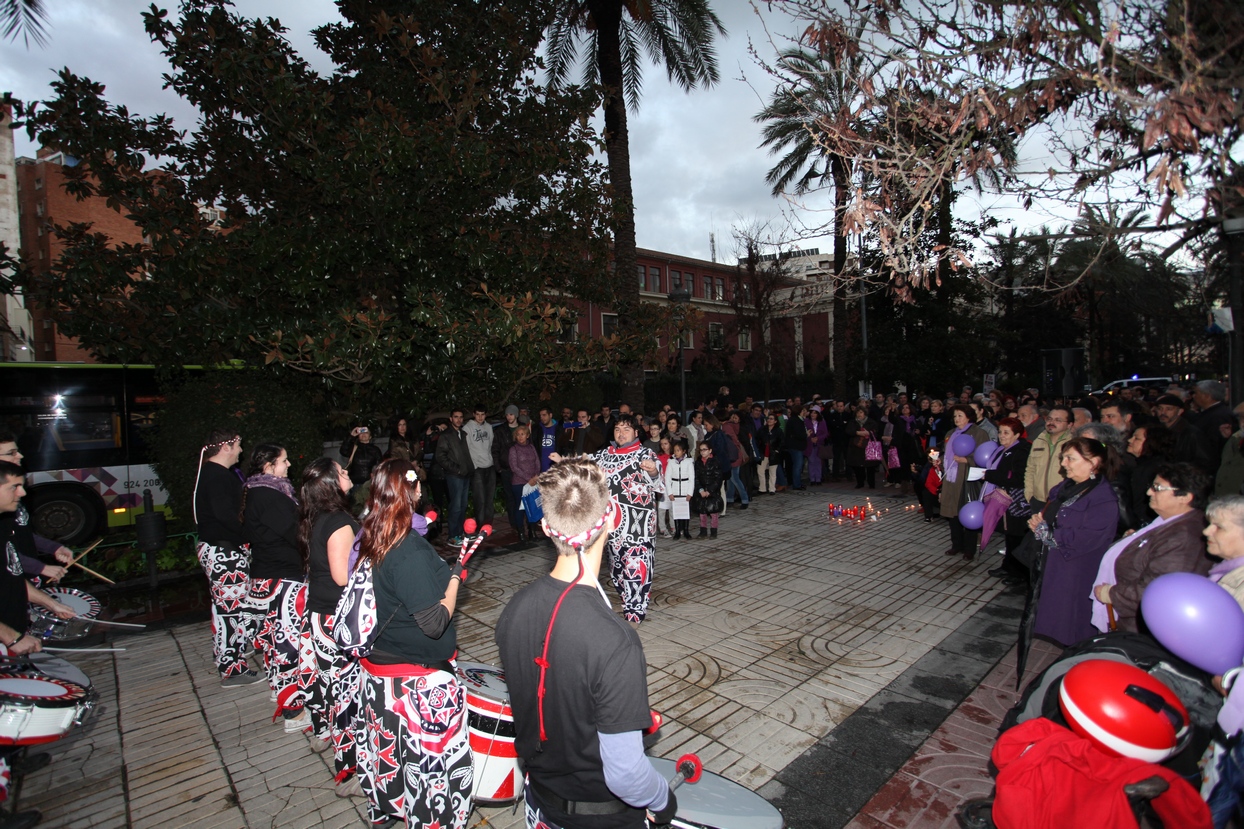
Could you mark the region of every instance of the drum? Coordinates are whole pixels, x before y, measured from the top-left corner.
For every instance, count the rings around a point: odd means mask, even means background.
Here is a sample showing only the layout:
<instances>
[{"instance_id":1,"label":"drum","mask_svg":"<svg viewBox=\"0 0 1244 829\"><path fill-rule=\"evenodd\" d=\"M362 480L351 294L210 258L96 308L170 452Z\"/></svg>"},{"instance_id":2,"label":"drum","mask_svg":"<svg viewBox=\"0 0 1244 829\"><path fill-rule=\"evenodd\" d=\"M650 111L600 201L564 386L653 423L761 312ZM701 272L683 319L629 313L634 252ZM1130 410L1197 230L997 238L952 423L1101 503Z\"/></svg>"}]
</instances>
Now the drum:
<instances>
[{"instance_id":1,"label":"drum","mask_svg":"<svg viewBox=\"0 0 1244 829\"><path fill-rule=\"evenodd\" d=\"M685 782L677 788L678 811L671 825L683 829L783 829L784 821L780 812L762 797L741 785L705 770L697 783ZM659 758L650 758L655 769L666 780L672 779L676 772L675 761Z\"/></svg>"},{"instance_id":2,"label":"drum","mask_svg":"<svg viewBox=\"0 0 1244 829\"><path fill-rule=\"evenodd\" d=\"M456 675L464 687L468 714L469 738L474 757L474 774L473 797L478 803L495 803L512 801L522 796L523 781L515 746L515 733L508 689L502 670L494 666L459 661Z\"/></svg>"},{"instance_id":3,"label":"drum","mask_svg":"<svg viewBox=\"0 0 1244 829\"><path fill-rule=\"evenodd\" d=\"M47 675L40 675L33 673L0 673L0 745L35 745L55 741L66 735L73 726L81 724L93 706L94 696L89 689L79 684Z\"/></svg>"},{"instance_id":4,"label":"drum","mask_svg":"<svg viewBox=\"0 0 1244 829\"><path fill-rule=\"evenodd\" d=\"M73 588L56 587L45 591L57 601L72 608L76 614L88 618L63 620L58 618L41 606L32 604L29 611L30 619L30 634L49 641L69 641L83 638L90 633L94 621L103 607L94 596Z\"/></svg>"}]
</instances>

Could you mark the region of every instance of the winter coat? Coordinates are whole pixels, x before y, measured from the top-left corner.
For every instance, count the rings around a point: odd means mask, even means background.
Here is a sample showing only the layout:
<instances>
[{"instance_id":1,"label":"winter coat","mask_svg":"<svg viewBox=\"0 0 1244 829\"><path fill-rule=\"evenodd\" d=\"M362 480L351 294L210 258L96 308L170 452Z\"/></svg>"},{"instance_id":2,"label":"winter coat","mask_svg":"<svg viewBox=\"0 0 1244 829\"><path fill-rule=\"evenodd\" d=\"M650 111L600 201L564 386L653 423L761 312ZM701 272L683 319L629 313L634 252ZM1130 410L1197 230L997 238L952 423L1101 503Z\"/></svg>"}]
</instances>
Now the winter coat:
<instances>
[{"instance_id":1,"label":"winter coat","mask_svg":"<svg viewBox=\"0 0 1244 829\"><path fill-rule=\"evenodd\" d=\"M784 426L784 445L787 451L806 453L808 446L808 437L804 420L796 416L787 417Z\"/></svg>"},{"instance_id":2,"label":"winter coat","mask_svg":"<svg viewBox=\"0 0 1244 829\"><path fill-rule=\"evenodd\" d=\"M1027 520L1031 513L1031 509L1024 497L1024 481L1029 453L1031 445L1021 437L1004 450L995 468L986 470L984 480L1005 491L1011 496L1011 504L1003 515L1002 526L1005 535L1022 535L1028 530Z\"/></svg>"},{"instance_id":3,"label":"winter coat","mask_svg":"<svg viewBox=\"0 0 1244 829\"><path fill-rule=\"evenodd\" d=\"M881 462L876 460L866 460L866 447L868 442L872 440L880 441L882 434L882 429L878 422L870 418L866 418L863 422L853 419L849 422L847 428L849 439L846 462L849 467L878 467ZM855 433L864 429L871 433L868 437L859 436Z\"/></svg>"},{"instance_id":4,"label":"winter coat","mask_svg":"<svg viewBox=\"0 0 1244 829\"><path fill-rule=\"evenodd\" d=\"M1146 587L1160 575L1175 572L1190 572L1202 575L1207 574L1211 566L1202 532L1205 526L1205 516L1201 510L1193 509L1146 533L1124 548L1115 561L1115 574L1117 583L1110 588L1110 601L1115 610L1119 630L1138 632L1138 616L1141 598Z\"/></svg>"},{"instance_id":5,"label":"winter coat","mask_svg":"<svg viewBox=\"0 0 1244 829\"><path fill-rule=\"evenodd\" d=\"M1065 647L1098 633L1091 621L1092 605L1090 595L1104 553L1114 542L1117 527L1118 509L1115 493L1107 481L1099 480L1098 484L1070 503L1060 505L1053 535L1056 546L1048 548L1034 628L1036 634L1046 636ZM1053 509L1054 502L1065 481L1049 492L1049 510Z\"/></svg>"},{"instance_id":6,"label":"winter coat","mask_svg":"<svg viewBox=\"0 0 1244 829\"><path fill-rule=\"evenodd\" d=\"M723 479L720 467L716 462L715 458L710 458L708 462L697 460L694 465L695 491L691 499L691 510L698 514L716 514L723 511L723 502L720 492L722 487ZM700 495L702 491L709 492L707 496Z\"/></svg>"},{"instance_id":7,"label":"winter coat","mask_svg":"<svg viewBox=\"0 0 1244 829\"><path fill-rule=\"evenodd\" d=\"M470 477L474 470L465 432L452 426L447 430L442 432L437 443L435 458L437 467L441 469L446 476L465 477Z\"/></svg>"},{"instance_id":8,"label":"winter coat","mask_svg":"<svg viewBox=\"0 0 1244 829\"><path fill-rule=\"evenodd\" d=\"M1071 431L1067 430L1056 436L1045 431L1032 442L1025 478L1025 498L1029 501L1037 500L1043 503L1048 501L1051 490L1063 480L1060 459L1062 445L1071 439Z\"/></svg>"},{"instance_id":9,"label":"winter coat","mask_svg":"<svg viewBox=\"0 0 1244 829\"><path fill-rule=\"evenodd\" d=\"M948 444L956 430L952 428L941 439L942 448L943 482L939 497L941 516L947 518L957 518L960 506L965 502L966 485L972 468L978 468L970 452L966 457L967 463L959 463L955 481L951 481L947 476L949 470L955 463L953 451ZM977 446L988 440L986 433L976 425L970 425L964 433L974 439Z\"/></svg>"},{"instance_id":10,"label":"winter coat","mask_svg":"<svg viewBox=\"0 0 1244 829\"><path fill-rule=\"evenodd\" d=\"M529 442L525 444L514 443L509 449L507 463L511 473L510 484L515 486L527 484L530 479L539 475L541 463L538 450Z\"/></svg>"},{"instance_id":11,"label":"winter coat","mask_svg":"<svg viewBox=\"0 0 1244 829\"><path fill-rule=\"evenodd\" d=\"M681 459L671 456L666 468L665 475L666 496L671 499L691 496L694 492L695 476L694 463L689 456L684 455Z\"/></svg>"}]
</instances>

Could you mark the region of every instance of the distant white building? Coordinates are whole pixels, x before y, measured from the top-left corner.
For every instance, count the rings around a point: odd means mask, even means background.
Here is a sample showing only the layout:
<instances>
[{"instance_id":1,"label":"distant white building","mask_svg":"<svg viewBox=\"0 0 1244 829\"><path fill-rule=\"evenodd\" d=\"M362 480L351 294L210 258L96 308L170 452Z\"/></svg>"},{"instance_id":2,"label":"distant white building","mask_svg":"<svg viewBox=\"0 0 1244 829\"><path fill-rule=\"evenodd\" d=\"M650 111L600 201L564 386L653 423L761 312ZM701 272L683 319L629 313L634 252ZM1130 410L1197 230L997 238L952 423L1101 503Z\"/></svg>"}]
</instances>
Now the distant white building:
<instances>
[{"instance_id":1,"label":"distant white building","mask_svg":"<svg viewBox=\"0 0 1244 829\"><path fill-rule=\"evenodd\" d=\"M15 159L15 146L13 130L8 127L12 119L10 107L2 107L0 111L0 242L6 246L11 255L17 255L20 245L19 213ZM25 305L24 297L18 292L3 297L0 336L1 360L8 362L28 362L34 360L33 329L31 316Z\"/></svg>"}]
</instances>

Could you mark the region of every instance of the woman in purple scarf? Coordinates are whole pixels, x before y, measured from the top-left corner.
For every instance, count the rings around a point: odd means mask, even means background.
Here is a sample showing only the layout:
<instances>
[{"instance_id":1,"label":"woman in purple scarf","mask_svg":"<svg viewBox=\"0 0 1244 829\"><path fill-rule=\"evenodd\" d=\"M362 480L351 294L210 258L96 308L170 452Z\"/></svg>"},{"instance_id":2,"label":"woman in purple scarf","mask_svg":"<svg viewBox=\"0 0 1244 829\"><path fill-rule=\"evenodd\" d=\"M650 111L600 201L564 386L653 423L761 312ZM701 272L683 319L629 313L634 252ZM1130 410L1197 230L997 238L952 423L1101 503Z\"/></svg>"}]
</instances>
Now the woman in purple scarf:
<instances>
[{"instance_id":1,"label":"woman in purple scarf","mask_svg":"<svg viewBox=\"0 0 1244 829\"><path fill-rule=\"evenodd\" d=\"M315 668L310 643L309 619L306 610L307 585L305 552L298 541L299 514L294 489L288 477L290 463L286 449L274 444L258 444L251 453L242 501L243 531L250 545L252 556L249 599L259 622L256 644L263 654L266 671L277 711L283 716L285 731L297 734L313 725L305 708L315 676Z\"/></svg>"},{"instance_id":2,"label":"woman in purple scarf","mask_svg":"<svg viewBox=\"0 0 1244 829\"><path fill-rule=\"evenodd\" d=\"M955 454L952 446L954 439L964 434L973 439L975 446L988 440L988 435L981 429L974 425L975 413L968 404L956 404L951 410L955 428L947 433L942 443L944 454L935 461L943 471L943 481L940 493L940 514L950 523L951 547L944 553L949 556L962 554L967 561L974 560L977 547L976 532L967 530L958 519L959 510L980 488L979 481L983 480L983 470L975 464L971 450L963 455Z\"/></svg>"}]
</instances>

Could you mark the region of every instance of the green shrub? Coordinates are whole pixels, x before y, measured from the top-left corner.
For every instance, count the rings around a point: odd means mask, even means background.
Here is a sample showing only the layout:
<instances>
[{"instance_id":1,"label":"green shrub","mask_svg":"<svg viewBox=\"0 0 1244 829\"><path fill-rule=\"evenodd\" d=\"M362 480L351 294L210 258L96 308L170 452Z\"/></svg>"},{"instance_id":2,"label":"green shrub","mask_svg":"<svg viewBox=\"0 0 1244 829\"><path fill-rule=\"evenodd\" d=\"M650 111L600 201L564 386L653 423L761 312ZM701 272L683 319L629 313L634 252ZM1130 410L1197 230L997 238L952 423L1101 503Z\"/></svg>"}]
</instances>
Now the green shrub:
<instances>
[{"instance_id":1,"label":"green shrub","mask_svg":"<svg viewBox=\"0 0 1244 829\"><path fill-rule=\"evenodd\" d=\"M260 442L276 443L287 449L291 463L289 475L296 488L306 465L323 454L324 417L308 402L311 396L301 378L284 378L268 370L219 370L190 380L166 392L166 404L159 412L153 444L154 466L169 494L170 505L177 515L190 521L192 496L202 447L208 432L219 426L237 429L242 438L244 468L250 449Z\"/></svg>"}]
</instances>

